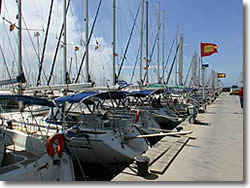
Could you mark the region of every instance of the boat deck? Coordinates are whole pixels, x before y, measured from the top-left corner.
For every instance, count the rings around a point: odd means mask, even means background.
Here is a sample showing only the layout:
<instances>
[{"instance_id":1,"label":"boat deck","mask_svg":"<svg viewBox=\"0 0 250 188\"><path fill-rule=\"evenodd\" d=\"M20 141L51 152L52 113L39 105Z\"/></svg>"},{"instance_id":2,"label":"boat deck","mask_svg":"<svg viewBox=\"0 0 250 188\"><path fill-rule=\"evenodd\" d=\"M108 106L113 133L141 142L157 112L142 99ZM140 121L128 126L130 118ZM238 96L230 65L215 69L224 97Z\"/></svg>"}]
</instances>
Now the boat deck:
<instances>
[{"instance_id":1,"label":"boat deck","mask_svg":"<svg viewBox=\"0 0 250 188\"><path fill-rule=\"evenodd\" d=\"M147 151L146 156L150 157L149 170L150 174L146 176L137 176L136 164L132 164L121 173L111 180L114 181L243 181L243 111L240 107L238 96L231 96L227 93L222 93L217 99L216 101L207 107L206 113L199 114L197 119L202 123L189 124L187 120L180 125L186 128L190 127L194 132L188 137L165 137L155 145L151 149Z\"/></svg>"},{"instance_id":2,"label":"boat deck","mask_svg":"<svg viewBox=\"0 0 250 188\"><path fill-rule=\"evenodd\" d=\"M13 145L9 145L11 146L6 147L6 151L0 170L0 175L5 173L19 168L23 166L25 166L33 162L37 159L37 156L31 153L26 151L19 147Z\"/></svg>"}]
</instances>

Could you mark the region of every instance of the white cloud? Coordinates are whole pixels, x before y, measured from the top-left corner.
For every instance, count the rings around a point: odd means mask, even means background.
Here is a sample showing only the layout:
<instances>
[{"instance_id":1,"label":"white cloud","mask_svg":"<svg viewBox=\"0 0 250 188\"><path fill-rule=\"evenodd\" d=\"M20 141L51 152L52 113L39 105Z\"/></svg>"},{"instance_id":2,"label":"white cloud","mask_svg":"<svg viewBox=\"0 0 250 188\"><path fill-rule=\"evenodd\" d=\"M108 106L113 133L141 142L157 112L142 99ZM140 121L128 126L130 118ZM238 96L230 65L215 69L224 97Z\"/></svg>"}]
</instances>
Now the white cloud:
<instances>
[{"instance_id":1,"label":"white cloud","mask_svg":"<svg viewBox=\"0 0 250 188\"><path fill-rule=\"evenodd\" d=\"M90 56L89 60L90 64L90 73L94 80L97 84L104 83L104 75L107 79L111 79L112 61L112 46L106 42L102 36L95 36L95 39L91 39L90 48ZM28 28L33 29L46 30L47 26L47 20L49 12L50 1L30 0L24 0L22 5L23 16ZM57 41L63 20L63 0L56 0L54 4L51 23L49 33L44 62L44 71L48 77L51 65L56 47ZM84 33L79 34L76 29L74 18L70 12L67 16L67 64L68 69L72 58L72 76L76 74L77 69L76 65L75 48L76 44L80 49L77 53L78 67L80 64L81 58L85 47L80 45L80 40L81 36L85 36ZM23 64L25 68L25 73L28 80L30 82L36 83L38 68L38 59L37 57L31 41L27 32L23 30ZM1 19L0 24L0 29L2 36L0 34L1 44L4 49L4 53L10 70L15 55L17 59L17 47L16 43L17 29L9 33L9 24ZM16 17L17 13L17 5L15 0L7 1L6 0L2 7L2 11L1 16L9 20L13 23L17 23ZM58 83L60 83L63 58L63 48L60 48L54 72ZM45 35L45 31L40 33L39 43L40 45L40 54L43 47L43 43ZM30 31L30 35L37 51L37 38L34 37L34 31ZM97 40L100 45L99 49L95 51L95 40ZM85 74L84 65L81 73ZM2 65L0 70L6 70ZM81 24L78 28L84 28ZM14 53L11 49L12 45L14 49ZM7 32L3 29L7 27ZM11 43L11 45L8 39L9 36ZM44 79L43 84L47 83ZM72 6L73 12L75 12L74 8ZM2 61L2 56L0 56L0 60ZM25 25L23 22L23 26L25 29ZM15 77L17 73L13 73Z\"/></svg>"}]
</instances>

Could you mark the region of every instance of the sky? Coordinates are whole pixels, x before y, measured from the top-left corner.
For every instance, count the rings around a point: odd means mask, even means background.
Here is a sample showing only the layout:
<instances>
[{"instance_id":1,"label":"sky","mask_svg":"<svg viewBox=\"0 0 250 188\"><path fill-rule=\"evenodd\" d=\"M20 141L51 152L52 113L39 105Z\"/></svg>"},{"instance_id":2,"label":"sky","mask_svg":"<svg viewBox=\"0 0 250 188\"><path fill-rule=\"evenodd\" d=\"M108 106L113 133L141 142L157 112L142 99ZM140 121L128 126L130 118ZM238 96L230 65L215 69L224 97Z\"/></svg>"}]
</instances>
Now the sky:
<instances>
[{"instance_id":1,"label":"sky","mask_svg":"<svg viewBox=\"0 0 250 188\"><path fill-rule=\"evenodd\" d=\"M218 53L202 59L203 63L209 64L207 76L213 68L217 72L225 72L228 76L222 80L224 86L230 86L234 84L240 84L243 61L243 2L240 0L211 0L207 1L203 0L149 0L149 52L151 52L155 38L157 34L157 2L160 2L160 21L162 24L162 13L165 9L165 30L164 34L165 38L164 42L165 46L165 63L169 54L172 42L176 34L176 29L178 24L178 34L184 33L184 78L195 51L200 55L200 42L208 42L217 44L219 46ZM103 0L101 5L93 35L90 44L90 74L93 80L99 85L105 85L112 80L112 33L113 22L112 18L113 10L113 0ZM69 70L71 66L71 76L75 77L84 51L85 31L85 1L76 1L72 0L71 6L67 18L67 66ZM141 0L117 0L116 5L116 33L117 59L118 65L116 68L120 65L127 43L137 10L141 4ZM46 29L50 1L30 0L25 0L23 3L23 19L29 29L35 29L40 32L39 43L39 53L42 51L45 34L41 29ZM55 0L52 15L51 26L49 32L48 43L46 48L43 77L43 84L46 83L46 77L48 77L57 42L60 29L63 19L63 0ZM28 31L23 31L23 40L24 51L23 55L24 63L24 67L27 79L32 85L36 82L38 67L38 58L34 49L38 50L38 42L33 30ZM16 41L17 29L9 33L9 23L0 19L0 37L8 68L12 75L17 74L16 67L17 52ZM141 13L139 12L135 27L124 63L120 78L130 82L131 77L136 60L136 56L140 43L140 33ZM4 0L0 17L4 17L13 23L17 23L16 17L17 9L15 0ZM55 69L55 74L52 83L58 83L62 82L61 74L62 70L62 66L63 48L60 48ZM157 46L153 54L149 76L150 83L156 82L157 78L157 72L156 68L157 60ZM99 0L91 0L89 3L89 33L91 29ZM139 59L135 68L134 84L139 78ZM162 61L162 29L160 32L160 64ZM0 66L4 73L0 79L7 77L5 64L1 64ZM171 53L168 64L167 70L173 60L173 53ZM145 57L145 32L144 34L143 57ZM80 46L79 52L74 51L74 46ZM81 81L84 81L84 70L82 70ZM96 41L100 47L95 51ZM2 62L4 56L0 56Z\"/></svg>"}]
</instances>

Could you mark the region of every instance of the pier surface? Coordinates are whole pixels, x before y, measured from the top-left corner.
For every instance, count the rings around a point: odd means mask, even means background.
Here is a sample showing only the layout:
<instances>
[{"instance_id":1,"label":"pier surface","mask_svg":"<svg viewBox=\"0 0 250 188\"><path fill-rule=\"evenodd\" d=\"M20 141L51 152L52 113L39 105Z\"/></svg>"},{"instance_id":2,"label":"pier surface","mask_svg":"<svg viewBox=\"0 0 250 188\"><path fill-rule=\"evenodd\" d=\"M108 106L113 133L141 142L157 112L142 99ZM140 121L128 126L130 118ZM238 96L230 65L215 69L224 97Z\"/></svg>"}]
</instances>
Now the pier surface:
<instances>
[{"instance_id":1,"label":"pier surface","mask_svg":"<svg viewBox=\"0 0 250 188\"><path fill-rule=\"evenodd\" d=\"M168 163L164 172L162 173L158 173L153 170L149 175L144 177L138 176L128 168L118 175L111 181L243 181L243 111L240 107L238 96L230 96L229 93L222 93L215 102L208 106L206 113L199 114L197 119L203 122L209 123L209 125L190 124L189 127L193 130L192 137L197 139L188 139L181 138L180 142L169 137L170 141L167 145L172 142L174 143L169 149L165 149L166 151L161 158L149 167L149 169L152 169L153 165L157 168L157 166L162 167L164 163ZM174 154L171 160L167 155ZM145 154L154 152L150 150ZM179 143L183 143L183 147L181 147ZM170 163L169 163L165 160L170 160ZM159 144L163 146L163 142ZM165 140L168 137L164 137ZM157 150L154 147L153 150Z\"/></svg>"}]
</instances>

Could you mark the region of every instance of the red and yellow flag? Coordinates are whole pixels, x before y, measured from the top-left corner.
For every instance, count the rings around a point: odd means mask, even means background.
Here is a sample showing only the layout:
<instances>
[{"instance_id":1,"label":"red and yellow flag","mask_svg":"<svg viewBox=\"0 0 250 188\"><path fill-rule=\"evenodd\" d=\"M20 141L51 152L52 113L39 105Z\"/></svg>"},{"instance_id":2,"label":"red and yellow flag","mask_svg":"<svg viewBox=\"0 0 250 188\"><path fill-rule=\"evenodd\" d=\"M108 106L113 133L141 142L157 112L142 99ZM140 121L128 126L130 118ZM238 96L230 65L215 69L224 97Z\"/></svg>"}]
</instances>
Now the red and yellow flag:
<instances>
[{"instance_id":1,"label":"red and yellow flag","mask_svg":"<svg viewBox=\"0 0 250 188\"><path fill-rule=\"evenodd\" d=\"M216 44L208 43L200 43L201 53L201 57L205 56L209 56L215 53L218 53L217 49L219 48Z\"/></svg>"}]
</instances>

